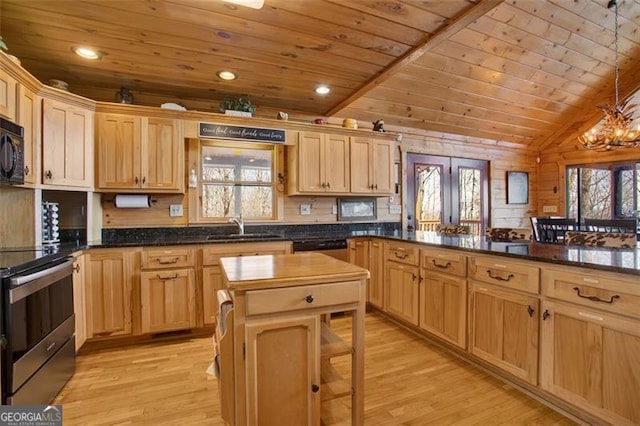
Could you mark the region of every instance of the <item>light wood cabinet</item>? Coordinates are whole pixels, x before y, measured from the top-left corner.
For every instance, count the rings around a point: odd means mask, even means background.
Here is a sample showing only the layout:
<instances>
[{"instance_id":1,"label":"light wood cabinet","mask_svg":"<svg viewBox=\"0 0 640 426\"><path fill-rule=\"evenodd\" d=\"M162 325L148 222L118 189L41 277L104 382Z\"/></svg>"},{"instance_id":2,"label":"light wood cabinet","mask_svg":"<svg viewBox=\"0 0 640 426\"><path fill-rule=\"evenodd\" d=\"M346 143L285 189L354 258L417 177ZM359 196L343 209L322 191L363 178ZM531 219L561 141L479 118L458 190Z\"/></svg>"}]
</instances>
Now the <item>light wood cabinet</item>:
<instances>
[{"instance_id":1,"label":"light wood cabinet","mask_svg":"<svg viewBox=\"0 0 640 426\"><path fill-rule=\"evenodd\" d=\"M15 121L16 117L16 86L18 82L4 70L0 68L0 114L10 121Z\"/></svg>"},{"instance_id":2,"label":"light wood cabinet","mask_svg":"<svg viewBox=\"0 0 640 426\"><path fill-rule=\"evenodd\" d=\"M430 248L421 250L420 304L420 327L425 330L461 348L466 349L467 291L466 268L466 256L458 252Z\"/></svg>"},{"instance_id":3,"label":"light wood cabinet","mask_svg":"<svg viewBox=\"0 0 640 426\"><path fill-rule=\"evenodd\" d=\"M24 180L26 184L37 184L40 171L39 164L40 136L40 125L41 115L38 98L35 92L21 84L18 84L18 112L17 123L24 127Z\"/></svg>"},{"instance_id":4,"label":"light wood cabinet","mask_svg":"<svg viewBox=\"0 0 640 426\"><path fill-rule=\"evenodd\" d=\"M184 145L181 138L181 123L177 120L106 113L99 113L97 120L98 134L97 149L97 187L103 190L129 190L133 192L140 190L156 192L184 192Z\"/></svg>"},{"instance_id":5,"label":"light wood cabinet","mask_svg":"<svg viewBox=\"0 0 640 426\"><path fill-rule=\"evenodd\" d=\"M399 243L384 243L385 261L385 274L384 291L386 311L391 314L414 325L419 324L419 256L419 249L417 246Z\"/></svg>"},{"instance_id":6,"label":"light wood cabinet","mask_svg":"<svg viewBox=\"0 0 640 426\"><path fill-rule=\"evenodd\" d=\"M93 185L93 153L94 113L86 109L59 101L45 98L42 103L42 175L42 184L49 185L70 186L90 189Z\"/></svg>"},{"instance_id":7,"label":"light wood cabinet","mask_svg":"<svg viewBox=\"0 0 640 426\"><path fill-rule=\"evenodd\" d=\"M76 353L83 346L87 339L86 313L87 311L86 307L85 274L85 255L81 254L77 256L76 255L73 266L73 291L74 303L75 325L75 346Z\"/></svg>"},{"instance_id":8,"label":"light wood cabinet","mask_svg":"<svg viewBox=\"0 0 640 426\"><path fill-rule=\"evenodd\" d=\"M217 310L218 308L216 295L217 291L223 289L222 276L222 272L219 259L222 257L230 257L248 255L284 254L291 253L291 242L259 242L224 244L213 244L205 246L201 249L202 261L202 308L204 325L216 324Z\"/></svg>"},{"instance_id":9,"label":"light wood cabinet","mask_svg":"<svg viewBox=\"0 0 640 426\"><path fill-rule=\"evenodd\" d=\"M144 248L141 254L140 297L141 333L154 333L196 328L195 248L190 246L174 247L152 247Z\"/></svg>"},{"instance_id":10,"label":"light wood cabinet","mask_svg":"<svg viewBox=\"0 0 640 426\"><path fill-rule=\"evenodd\" d=\"M93 249L88 252L85 261L86 314L87 338L128 335L132 334L132 295L136 249L129 249L115 248L113 249Z\"/></svg>"},{"instance_id":11,"label":"light wood cabinet","mask_svg":"<svg viewBox=\"0 0 640 426\"><path fill-rule=\"evenodd\" d=\"M370 243L370 261L369 263L370 277L368 281L368 302L372 305L380 309L386 310L384 303L384 247L382 241L373 239Z\"/></svg>"},{"instance_id":12,"label":"light wood cabinet","mask_svg":"<svg viewBox=\"0 0 640 426\"><path fill-rule=\"evenodd\" d=\"M381 140L365 137L352 137L350 147L351 154L350 167L350 188L352 193L371 194L390 194L395 192L394 159L394 143L391 141Z\"/></svg>"},{"instance_id":13,"label":"light wood cabinet","mask_svg":"<svg viewBox=\"0 0 640 426\"><path fill-rule=\"evenodd\" d=\"M469 347L471 353L532 384L537 385L538 377L539 299L534 296L518 293L480 282L472 281L471 286L470 319L470 332Z\"/></svg>"},{"instance_id":14,"label":"light wood cabinet","mask_svg":"<svg viewBox=\"0 0 640 426\"><path fill-rule=\"evenodd\" d=\"M349 136L334 134L329 134L313 132L301 132L296 146L289 147L289 173L296 174L289 179L289 194L320 193L348 193L350 189L350 147Z\"/></svg>"},{"instance_id":15,"label":"light wood cabinet","mask_svg":"<svg viewBox=\"0 0 640 426\"><path fill-rule=\"evenodd\" d=\"M364 239L348 239L348 259L349 263L359 266L365 269L369 270L370 260L369 254L370 242ZM367 285L367 302L369 302L369 279Z\"/></svg>"}]
</instances>

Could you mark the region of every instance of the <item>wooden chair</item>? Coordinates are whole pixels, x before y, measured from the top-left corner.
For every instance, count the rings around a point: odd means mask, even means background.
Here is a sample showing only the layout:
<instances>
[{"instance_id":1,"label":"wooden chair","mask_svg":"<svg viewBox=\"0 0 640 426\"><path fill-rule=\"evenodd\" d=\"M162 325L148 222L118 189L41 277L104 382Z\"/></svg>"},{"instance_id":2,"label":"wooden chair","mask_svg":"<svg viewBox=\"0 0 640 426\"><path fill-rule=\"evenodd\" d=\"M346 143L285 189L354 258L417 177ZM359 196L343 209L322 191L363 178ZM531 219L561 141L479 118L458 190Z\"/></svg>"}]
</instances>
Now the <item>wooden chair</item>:
<instances>
[{"instance_id":1,"label":"wooden chair","mask_svg":"<svg viewBox=\"0 0 640 426\"><path fill-rule=\"evenodd\" d=\"M635 218L631 219L592 219L584 218L584 224L587 231L605 232L614 233L637 233L637 221Z\"/></svg>"},{"instance_id":2,"label":"wooden chair","mask_svg":"<svg viewBox=\"0 0 640 426\"><path fill-rule=\"evenodd\" d=\"M564 242L567 245L576 245L588 247L605 247L628 248L635 248L637 243L636 233L615 233L601 232L579 231L566 231Z\"/></svg>"},{"instance_id":3,"label":"wooden chair","mask_svg":"<svg viewBox=\"0 0 640 426\"><path fill-rule=\"evenodd\" d=\"M490 239L496 241L506 241L523 240L527 240L531 239L531 231L527 229L523 228L491 228L487 227L485 231L485 236Z\"/></svg>"},{"instance_id":4,"label":"wooden chair","mask_svg":"<svg viewBox=\"0 0 640 426\"><path fill-rule=\"evenodd\" d=\"M470 226L466 225L448 225L440 224L436 226L436 232L447 234L470 234Z\"/></svg>"},{"instance_id":5,"label":"wooden chair","mask_svg":"<svg viewBox=\"0 0 640 426\"><path fill-rule=\"evenodd\" d=\"M576 230L577 224L575 219L537 218L536 228L537 227L539 242L552 243L560 243L564 241L565 234L567 231Z\"/></svg>"}]
</instances>

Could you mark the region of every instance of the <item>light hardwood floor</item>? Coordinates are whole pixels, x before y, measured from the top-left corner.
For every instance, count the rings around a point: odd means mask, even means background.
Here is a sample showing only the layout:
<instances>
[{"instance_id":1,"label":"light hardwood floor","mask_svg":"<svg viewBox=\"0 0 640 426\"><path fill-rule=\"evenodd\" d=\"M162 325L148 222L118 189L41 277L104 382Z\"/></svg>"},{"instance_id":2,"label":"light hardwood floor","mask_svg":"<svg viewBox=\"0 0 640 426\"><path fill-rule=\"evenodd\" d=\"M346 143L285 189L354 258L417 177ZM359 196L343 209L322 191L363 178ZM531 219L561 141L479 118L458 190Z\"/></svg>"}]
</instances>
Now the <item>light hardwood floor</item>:
<instances>
[{"instance_id":1,"label":"light hardwood floor","mask_svg":"<svg viewBox=\"0 0 640 426\"><path fill-rule=\"evenodd\" d=\"M573 425L573 422L500 381L392 323L378 314L368 313L366 320L365 372L365 425L372 425ZM54 403L63 404L64 425L165 425L221 425L217 380L205 372L211 361L211 338L200 338L173 342L164 342L82 352L78 358L76 373ZM325 424L345 424L346 414L338 400L331 405L332 415ZM341 334L347 334L351 322L345 318L332 319L332 326ZM338 369L348 369L347 359L335 362Z\"/></svg>"}]
</instances>

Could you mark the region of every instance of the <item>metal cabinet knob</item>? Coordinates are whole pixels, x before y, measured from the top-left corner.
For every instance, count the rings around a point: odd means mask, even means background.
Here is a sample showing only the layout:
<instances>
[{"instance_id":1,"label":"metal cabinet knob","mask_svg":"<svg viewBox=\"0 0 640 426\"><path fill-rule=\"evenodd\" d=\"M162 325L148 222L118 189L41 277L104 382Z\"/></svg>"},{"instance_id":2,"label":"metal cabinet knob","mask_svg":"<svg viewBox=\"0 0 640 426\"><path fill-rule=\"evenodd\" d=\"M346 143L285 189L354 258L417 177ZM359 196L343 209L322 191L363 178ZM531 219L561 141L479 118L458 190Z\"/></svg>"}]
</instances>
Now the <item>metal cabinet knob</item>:
<instances>
[{"instance_id":1,"label":"metal cabinet knob","mask_svg":"<svg viewBox=\"0 0 640 426\"><path fill-rule=\"evenodd\" d=\"M314 301L314 297L311 295L309 295L305 297L305 301L308 303L312 303Z\"/></svg>"}]
</instances>

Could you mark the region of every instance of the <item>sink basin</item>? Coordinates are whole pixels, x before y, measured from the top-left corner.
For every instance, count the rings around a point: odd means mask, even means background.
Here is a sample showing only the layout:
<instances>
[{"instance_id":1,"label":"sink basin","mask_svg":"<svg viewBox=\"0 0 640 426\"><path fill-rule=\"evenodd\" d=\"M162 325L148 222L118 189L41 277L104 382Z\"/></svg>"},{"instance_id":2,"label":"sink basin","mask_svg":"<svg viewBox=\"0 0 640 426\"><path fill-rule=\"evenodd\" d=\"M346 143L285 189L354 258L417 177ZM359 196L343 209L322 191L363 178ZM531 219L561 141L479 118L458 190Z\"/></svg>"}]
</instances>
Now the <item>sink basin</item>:
<instances>
[{"instance_id":1,"label":"sink basin","mask_svg":"<svg viewBox=\"0 0 640 426\"><path fill-rule=\"evenodd\" d=\"M266 239L277 238L281 237L280 235L267 233L247 233L243 234L231 234L213 235L209 235L206 240L240 240L244 239L248 240L261 239Z\"/></svg>"}]
</instances>

